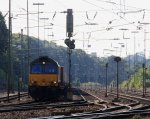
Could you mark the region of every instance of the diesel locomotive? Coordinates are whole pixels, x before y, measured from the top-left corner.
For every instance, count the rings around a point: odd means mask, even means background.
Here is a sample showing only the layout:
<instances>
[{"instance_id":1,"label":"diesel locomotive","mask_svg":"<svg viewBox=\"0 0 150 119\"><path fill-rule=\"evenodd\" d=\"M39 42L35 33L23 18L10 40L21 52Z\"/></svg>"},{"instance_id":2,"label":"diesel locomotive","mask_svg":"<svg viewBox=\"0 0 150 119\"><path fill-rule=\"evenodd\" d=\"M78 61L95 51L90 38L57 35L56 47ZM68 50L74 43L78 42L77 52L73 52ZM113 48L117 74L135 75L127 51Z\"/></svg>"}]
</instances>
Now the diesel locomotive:
<instances>
[{"instance_id":1,"label":"diesel locomotive","mask_svg":"<svg viewBox=\"0 0 150 119\"><path fill-rule=\"evenodd\" d=\"M33 99L37 100L54 99L62 97L67 98L67 92L68 86L67 82L64 81L64 67L60 66L56 61L46 56L43 56L36 59L30 63L30 67L29 84L28 88L29 90L29 94Z\"/></svg>"}]
</instances>

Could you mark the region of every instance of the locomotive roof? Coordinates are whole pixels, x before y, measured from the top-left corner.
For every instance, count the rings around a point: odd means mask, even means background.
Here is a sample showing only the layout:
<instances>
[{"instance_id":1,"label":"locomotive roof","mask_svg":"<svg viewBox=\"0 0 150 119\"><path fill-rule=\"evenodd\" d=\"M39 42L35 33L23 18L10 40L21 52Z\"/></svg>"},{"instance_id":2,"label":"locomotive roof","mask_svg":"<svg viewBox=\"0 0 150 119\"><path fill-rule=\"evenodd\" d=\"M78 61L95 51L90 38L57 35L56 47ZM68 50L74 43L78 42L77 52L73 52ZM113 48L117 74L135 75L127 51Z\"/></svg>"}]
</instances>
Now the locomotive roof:
<instances>
[{"instance_id":1,"label":"locomotive roof","mask_svg":"<svg viewBox=\"0 0 150 119\"><path fill-rule=\"evenodd\" d=\"M32 61L31 64L43 62L47 62L55 64L58 66L59 66L58 62L56 62L56 61L52 59L47 56L42 56Z\"/></svg>"}]
</instances>

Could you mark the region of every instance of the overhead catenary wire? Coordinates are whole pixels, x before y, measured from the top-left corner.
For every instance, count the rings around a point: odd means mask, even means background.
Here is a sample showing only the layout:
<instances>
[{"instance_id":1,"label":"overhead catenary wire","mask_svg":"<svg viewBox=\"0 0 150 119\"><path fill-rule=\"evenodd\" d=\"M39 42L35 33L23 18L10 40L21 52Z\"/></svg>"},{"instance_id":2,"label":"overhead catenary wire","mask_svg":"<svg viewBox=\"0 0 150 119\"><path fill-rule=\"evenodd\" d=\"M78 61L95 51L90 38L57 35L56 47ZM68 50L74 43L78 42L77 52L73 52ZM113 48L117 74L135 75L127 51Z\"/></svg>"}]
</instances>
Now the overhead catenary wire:
<instances>
[{"instance_id":1,"label":"overhead catenary wire","mask_svg":"<svg viewBox=\"0 0 150 119\"><path fill-rule=\"evenodd\" d=\"M74 12L76 14L76 13L84 13L85 14L85 12L87 11L87 12L96 12L96 11L99 12L99 11L108 11L109 10L110 11L111 9L105 9L105 8L104 9L86 10L85 11L83 10L83 11L74 11ZM49 13L55 15L56 12L57 14L62 14L61 11L46 11L45 14L49 14ZM124 4L121 4L120 6L123 6L123 7L128 7L125 5ZM61 25L61 26L58 26L59 27L65 28L66 27ZM116 2L115 5L119 5ZM112 9L117 11L118 9ZM104 2L108 2L108 1L105 1L103 0ZM102 1L102 0L99 0L99 1ZM37 20L34 21L37 22ZM107 30L104 28L104 30ZM55 24L56 27L57 25ZM24 9L24 11L26 10ZM76 25L75 27L77 27ZM128 8L125 8L128 9ZM85 24L83 25L84 26ZM113 13L111 12L111 13ZM87 0L86 0L87 1ZM97 1L98 1L98 0ZM109 3L110 4L110 3ZM20 11L19 11L20 12ZM30 11L31 12L31 11ZM143 15L144 16L144 15ZM31 19L30 19L31 20ZM55 19L54 20L55 20ZM77 28L76 28L77 29Z\"/></svg>"},{"instance_id":2,"label":"overhead catenary wire","mask_svg":"<svg viewBox=\"0 0 150 119\"><path fill-rule=\"evenodd\" d=\"M90 26L86 26L84 23L83 26L84 26L88 29L86 30L96 31L97 29L101 31L108 31L109 27L111 29L112 27L112 29L122 26L120 25L124 26L124 24L116 25L118 19L110 25L110 23L108 27L107 25L109 24L99 24L101 21L98 22L98 27ZM66 26L64 24L62 25L61 23L55 22L60 15L61 13L62 15L61 10L60 12L58 8L58 10L54 11L56 10L51 11L49 10L43 13L50 16L49 17L49 18L54 21L51 21L54 23L54 27L58 27L63 29L65 29ZM97 9L85 10L77 10L73 11L74 13L74 14L78 15L82 14L81 15L86 13L86 11L89 15L89 16L92 20L92 18L95 12L97 12L99 16L100 14L100 12L107 12L112 10L109 8L99 9L95 8ZM117 6L115 3L114 7L115 6L112 12L108 12L111 13L118 13L119 15L117 16L121 16L120 15L119 12L126 13L126 14L131 13L135 11L135 13L139 13L141 9L137 9L135 8L131 9L128 7L126 8L126 12L122 9L119 11L118 12L119 4ZM36 22L38 21L33 19L37 16L31 13L33 12L37 12L35 11L30 11L31 14L30 15L34 17L31 17L30 21L32 21L32 20ZM79 25L75 24L75 31L76 33L78 30L79 34L82 30L81 31L79 27L80 27ZM120 4L120 7L127 7L123 4ZM36 36L38 36L33 32L32 31L31 35ZM22 10L22 12L19 11L19 13L24 13L25 10ZM86 16L79 18L83 20L85 17ZM36 28L33 23L32 25L31 23L31 28L32 26ZM142 18L145 18L145 14L144 14L143 14ZM16 25L18 24L12 26L15 27L19 25L20 24ZM89 39L89 40L93 40L91 36ZM96 16L95 20L97 20L98 17ZM117 18L116 16L112 19L116 19ZM100 25L103 28L99 28ZM110 1L115 1L113 0L107 0ZM65 18L65 14L64 14L64 18ZM90 17L90 13L92 16ZM129 17L125 16L128 17L124 19L126 19ZM78 36L81 34L76 35ZM111 20L109 19L108 19L109 21ZM97 38L96 36L95 40ZM110 26L112 25L113 25L114 26ZM91 31L86 31L89 32ZM82 29L82 27L80 28ZM144 13L144 10L143 12ZM123 18L123 15L122 16ZM21 19L20 20L21 22ZM57 25L58 23L58 26ZM21 30L21 27L20 28ZM83 28L84 30L84 27Z\"/></svg>"},{"instance_id":3,"label":"overhead catenary wire","mask_svg":"<svg viewBox=\"0 0 150 119\"><path fill-rule=\"evenodd\" d=\"M86 0L81 0L83 1L94 6L104 10L106 10L106 12L113 13L114 14L125 21L129 23L130 23L128 20L121 16L120 16L116 13L112 11L108 10L104 8L94 4ZM134 23L133 25L135 26Z\"/></svg>"},{"instance_id":4,"label":"overhead catenary wire","mask_svg":"<svg viewBox=\"0 0 150 119\"><path fill-rule=\"evenodd\" d=\"M72 11L74 12L74 14L80 13L93 12L97 12L95 11L100 12L107 11L111 11L112 9L108 9L104 8L106 9L96 9L82 10L76 10ZM52 10L54 11L44 11L44 14L55 14L53 13L57 12L57 14L62 14L62 11L56 10ZM136 8L134 9L126 8L126 11L129 10L127 11L131 10L135 10L136 11L141 10L145 10L146 12L150 12L150 9L142 8ZM25 11L26 13L26 9L22 8L18 8L20 9L24 9L24 13L23 11L13 10L12 11L13 14L20 14L18 13L26 14ZM29 14L33 14L37 12L38 11L32 10L31 9ZM1 10L1 12L4 12L2 13L6 12L6 13L9 11L5 10ZM113 12L114 11L118 11L118 7L117 9L113 9Z\"/></svg>"},{"instance_id":5,"label":"overhead catenary wire","mask_svg":"<svg viewBox=\"0 0 150 119\"><path fill-rule=\"evenodd\" d=\"M111 28L123 26L130 25L130 24L134 24L134 22L132 22L127 24L123 24L112 26L109 27ZM96 32L106 30L108 29L104 28L102 29L91 31L89 32Z\"/></svg>"},{"instance_id":6,"label":"overhead catenary wire","mask_svg":"<svg viewBox=\"0 0 150 119\"><path fill-rule=\"evenodd\" d=\"M122 5L121 6L126 7L126 11L128 8L132 9L130 8L140 10L142 9L145 9L146 11L150 11L150 9L147 9L138 7L130 6L125 4L121 4ZM101 2L105 3L103 2L110 4L114 4L120 6L120 3L119 5L118 3L104 0L95 0ZM124 1L124 3L125 3L125 2Z\"/></svg>"},{"instance_id":7,"label":"overhead catenary wire","mask_svg":"<svg viewBox=\"0 0 150 119\"><path fill-rule=\"evenodd\" d=\"M34 21L36 22L38 21L34 19L30 19L30 21ZM27 19L22 17L21 17L17 16L18 18ZM141 10L139 11L133 11L134 12L138 12L143 11ZM145 16L145 12L143 15L143 19ZM85 24L81 25L78 25L79 26L84 26ZM37 14L35 13L30 13L33 14ZM55 10L54 15L56 12ZM77 27L77 24L76 26L74 27ZM86 10L86 12L87 12L87 11ZM94 12L95 12L95 11L94 10ZM96 10L96 12L97 12L97 11ZM131 12L132 12L132 11L131 11Z\"/></svg>"}]
</instances>

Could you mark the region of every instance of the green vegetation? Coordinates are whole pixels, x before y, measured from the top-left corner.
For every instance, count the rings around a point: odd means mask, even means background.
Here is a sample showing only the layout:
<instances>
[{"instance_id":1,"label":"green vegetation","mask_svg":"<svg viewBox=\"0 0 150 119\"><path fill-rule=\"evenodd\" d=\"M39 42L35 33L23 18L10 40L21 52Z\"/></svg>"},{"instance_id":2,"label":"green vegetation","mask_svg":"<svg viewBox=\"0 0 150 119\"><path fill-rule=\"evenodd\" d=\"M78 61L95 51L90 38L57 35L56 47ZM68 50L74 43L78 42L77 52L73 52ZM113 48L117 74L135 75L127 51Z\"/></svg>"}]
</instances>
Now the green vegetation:
<instances>
[{"instance_id":1,"label":"green vegetation","mask_svg":"<svg viewBox=\"0 0 150 119\"><path fill-rule=\"evenodd\" d=\"M141 119L143 118L139 115L135 115L132 119Z\"/></svg>"},{"instance_id":2,"label":"green vegetation","mask_svg":"<svg viewBox=\"0 0 150 119\"><path fill-rule=\"evenodd\" d=\"M136 115L131 118L132 119L150 119L150 117L148 116L146 116Z\"/></svg>"},{"instance_id":3,"label":"green vegetation","mask_svg":"<svg viewBox=\"0 0 150 119\"><path fill-rule=\"evenodd\" d=\"M92 82L85 82L87 83L82 83L82 85L85 85L87 86L94 85L92 86L96 85L100 85L98 83Z\"/></svg>"},{"instance_id":4,"label":"green vegetation","mask_svg":"<svg viewBox=\"0 0 150 119\"><path fill-rule=\"evenodd\" d=\"M0 13L0 54L3 55L5 54L3 53L6 53L8 46L8 32L4 18L1 12Z\"/></svg>"},{"instance_id":5,"label":"green vegetation","mask_svg":"<svg viewBox=\"0 0 150 119\"><path fill-rule=\"evenodd\" d=\"M71 60L71 79L73 84L78 86L82 84L90 85L94 85L99 84L105 85L106 73L106 63L108 63L108 73L107 71L108 77L108 85L110 84L115 85L117 68L117 64L114 60L115 57L113 56L107 58L103 57L99 58L86 53L86 52L80 49L75 49L72 51ZM12 34L11 54L12 56L12 72L11 81L10 81L12 89L17 89L18 81L19 78L22 78L22 86L26 89L27 89L28 83L28 47L27 36L25 35L22 36L22 40L20 34ZM119 62L119 83L124 82L120 85L124 88L128 86L131 88L136 87L134 88L140 89L142 85L142 68L141 70L143 57L142 55L137 53L136 56L136 66L135 81L133 80L134 70L133 64L134 64L133 60L135 56L134 55L126 57ZM0 90L5 89L6 89L8 72L8 30L7 30L4 18L0 12ZM65 80L68 80L68 51L66 47L59 46L54 42L52 42L40 40L40 56L47 56L57 61L60 65L65 67L64 68L65 74L64 73ZM37 39L33 37L29 37L30 41L30 61L31 61L38 57L37 53L38 43L38 39ZM149 87L150 85L150 72L148 68L145 76L146 78L146 86ZM149 65L150 64L150 60L147 60L147 65ZM128 59L130 59L130 72L129 69L129 64Z\"/></svg>"},{"instance_id":6,"label":"green vegetation","mask_svg":"<svg viewBox=\"0 0 150 119\"><path fill-rule=\"evenodd\" d=\"M131 88L136 89L142 89L143 83L143 69L141 68L135 73L135 77L134 75L131 75L130 79L123 81L123 83L121 85L122 88L127 88L128 86L129 89L133 89ZM146 86L147 88L150 87L150 69L147 69L146 72L145 76L146 82Z\"/></svg>"},{"instance_id":7,"label":"green vegetation","mask_svg":"<svg viewBox=\"0 0 150 119\"><path fill-rule=\"evenodd\" d=\"M4 18L1 12L0 13L0 83L1 81L0 85L1 83L0 89L6 88L6 82L7 68L7 57L8 43L8 32Z\"/></svg>"}]
</instances>

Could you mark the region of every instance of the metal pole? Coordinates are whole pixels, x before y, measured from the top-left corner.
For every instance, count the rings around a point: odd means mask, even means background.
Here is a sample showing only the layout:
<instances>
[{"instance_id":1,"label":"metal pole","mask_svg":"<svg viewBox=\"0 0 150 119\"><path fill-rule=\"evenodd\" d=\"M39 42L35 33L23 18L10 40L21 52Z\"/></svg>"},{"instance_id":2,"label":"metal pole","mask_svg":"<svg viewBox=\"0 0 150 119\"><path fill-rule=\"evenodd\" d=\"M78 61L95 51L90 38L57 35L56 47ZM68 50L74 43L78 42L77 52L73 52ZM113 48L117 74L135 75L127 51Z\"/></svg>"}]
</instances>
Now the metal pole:
<instances>
[{"instance_id":1,"label":"metal pole","mask_svg":"<svg viewBox=\"0 0 150 119\"><path fill-rule=\"evenodd\" d=\"M39 46L40 48L39 43L39 4L38 7L38 58L40 54L39 51Z\"/></svg>"},{"instance_id":2,"label":"metal pole","mask_svg":"<svg viewBox=\"0 0 150 119\"><path fill-rule=\"evenodd\" d=\"M146 69L146 26L145 24L144 35L144 67L143 71L144 69L143 74L143 81L144 85L143 83L144 87L142 88L144 88L144 92L146 95L146 81L145 77Z\"/></svg>"},{"instance_id":3,"label":"metal pole","mask_svg":"<svg viewBox=\"0 0 150 119\"><path fill-rule=\"evenodd\" d=\"M137 31L132 31L133 34L134 32L134 83L135 81L135 73L136 67L135 69L136 61L136 43L135 34L139 32Z\"/></svg>"},{"instance_id":4,"label":"metal pole","mask_svg":"<svg viewBox=\"0 0 150 119\"><path fill-rule=\"evenodd\" d=\"M12 49L13 51L12 46L12 15L11 17L11 31L10 29L11 33L11 39L10 43L11 41L10 45L11 43L10 47L11 51L10 49L11 59L11 76L10 85L10 89L14 94L14 89L13 88L14 84L13 79L14 79L13 70L13 60L12 53L13 55Z\"/></svg>"},{"instance_id":5,"label":"metal pole","mask_svg":"<svg viewBox=\"0 0 150 119\"><path fill-rule=\"evenodd\" d=\"M119 89L118 80L118 60L117 63L117 101L119 97L119 90L118 87Z\"/></svg>"},{"instance_id":6,"label":"metal pole","mask_svg":"<svg viewBox=\"0 0 150 119\"><path fill-rule=\"evenodd\" d=\"M128 58L129 62L128 60L129 65L129 69L127 70L129 70L128 75L128 80L130 76L130 69L131 71L130 66L131 66L130 59L130 52L129 54L129 60ZM129 89L129 83L128 85L128 91Z\"/></svg>"},{"instance_id":7,"label":"metal pole","mask_svg":"<svg viewBox=\"0 0 150 119\"><path fill-rule=\"evenodd\" d=\"M39 48L40 46L40 44L39 41L40 43L39 39L40 41L39 36L39 7L40 5L44 5L44 3L33 3L33 5L38 5L38 58L40 55Z\"/></svg>"},{"instance_id":8,"label":"metal pole","mask_svg":"<svg viewBox=\"0 0 150 119\"><path fill-rule=\"evenodd\" d=\"M136 45L135 40L135 32L134 35L134 84L135 82L135 58L136 54L135 53L136 46L135 43ZM135 88L135 87L134 86L134 88Z\"/></svg>"},{"instance_id":9,"label":"metal pole","mask_svg":"<svg viewBox=\"0 0 150 119\"><path fill-rule=\"evenodd\" d=\"M9 38L8 43L9 47L8 52L8 61L9 59L8 64L8 76L7 89L7 100L9 103L9 96L10 90L10 86L11 72L11 0L9 0Z\"/></svg>"},{"instance_id":10,"label":"metal pole","mask_svg":"<svg viewBox=\"0 0 150 119\"><path fill-rule=\"evenodd\" d=\"M28 42L28 70L27 73L28 73L28 78L29 78L29 72L30 72L30 39L29 39L29 3L28 3L28 0L27 0L27 42ZM23 62L22 62L23 63ZM23 65L23 64L22 64ZM22 76L23 76L23 75Z\"/></svg>"},{"instance_id":11,"label":"metal pole","mask_svg":"<svg viewBox=\"0 0 150 119\"><path fill-rule=\"evenodd\" d=\"M105 97L107 97L107 75L108 63L106 63L106 90Z\"/></svg>"},{"instance_id":12,"label":"metal pole","mask_svg":"<svg viewBox=\"0 0 150 119\"><path fill-rule=\"evenodd\" d=\"M117 85L116 83L117 87L117 99L116 99L118 102L119 93L118 86L119 86L118 83L119 85L118 76L119 78L118 73L118 62L122 60L121 59L120 57L115 57L114 60L115 61L117 62Z\"/></svg>"},{"instance_id":13,"label":"metal pole","mask_svg":"<svg viewBox=\"0 0 150 119\"><path fill-rule=\"evenodd\" d=\"M23 79L23 29L21 29L21 54L22 52L21 61L21 77L20 77L22 81Z\"/></svg>"},{"instance_id":14,"label":"metal pole","mask_svg":"<svg viewBox=\"0 0 150 119\"><path fill-rule=\"evenodd\" d=\"M71 50L70 48L68 53L69 57L69 87L71 90Z\"/></svg>"},{"instance_id":15,"label":"metal pole","mask_svg":"<svg viewBox=\"0 0 150 119\"><path fill-rule=\"evenodd\" d=\"M71 77L72 79L71 72L71 51L73 50L70 50L75 48L73 47L71 47L71 43L74 43L73 39L72 42L70 38L73 37L72 36L73 30L73 20L72 9L67 9L67 13L66 11L67 15L66 17L67 19L66 30L66 34L69 38L68 40L69 40L68 44L66 40L68 39L65 40L66 44L69 48L68 47L69 51L68 49L69 52L68 53L69 59L68 57L69 69L69 94L68 92L69 96L69 97L72 101L71 83L72 81Z\"/></svg>"},{"instance_id":16,"label":"metal pole","mask_svg":"<svg viewBox=\"0 0 150 119\"><path fill-rule=\"evenodd\" d=\"M144 92L145 90L145 96L146 94L146 76L145 78L147 67L146 69L146 65L145 63L144 74L144 88L145 86L144 90L145 88Z\"/></svg>"},{"instance_id":17,"label":"metal pole","mask_svg":"<svg viewBox=\"0 0 150 119\"><path fill-rule=\"evenodd\" d=\"M17 77L18 79L18 99L20 102L20 81L19 77Z\"/></svg>"},{"instance_id":18,"label":"metal pole","mask_svg":"<svg viewBox=\"0 0 150 119\"><path fill-rule=\"evenodd\" d=\"M46 47L46 43L45 34L45 22L46 18L42 20L44 20L44 47Z\"/></svg>"},{"instance_id":19,"label":"metal pole","mask_svg":"<svg viewBox=\"0 0 150 119\"><path fill-rule=\"evenodd\" d=\"M127 38L126 41L126 57L128 57L127 48ZM129 71L130 70L126 71L127 77L129 81ZM127 91L128 93L129 86L128 82L127 85ZM128 64L128 60L127 58L126 64Z\"/></svg>"},{"instance_id":20,"label":"metal pole","mask_svg":"<svg viewBox=\"0 0 150 119\"><path fill-rule=\"evenodd\" d=\"M49 20L49 18L40 18L40 20L44 20L44 47L46 47L46 43L45 34L45 20Z\"/></svg>"},{"instance_id":21,"label":"metal pole","mask_svg":"<svg viewBox=\"0 0 150 119\"><path fill-rule=\"evenodd\" d=\"M144 72L143 76L144 74L144 87L145 85L144 89L146 95L146 81L145 76L147 67L146 69L146 32L147 34L146 29L146 25L149 25L150 23L142 23L138 22L141 24L145 25L144 34L144 61L143 61L145 65Z\"/></svg>"},{"instance_id":22,"label":"metal pole","mask_svg":"<svg viewBox=\"0 0 150 119\"><path fill-rule=\"evenodd\" d=\"M71 53L69 53L69 74L70 84L70 89L71 87ZM71 51L69 48L69 52Z\"/></svg>"},{"instance_id":23,"label":"metal pole","mask_svg":"<svg viewBox=\"0 0 150 119\"><path fill-rule=\"evenodd\" d=\"M145 64L143 63L142 67L143 65L143 97L145 97Z\"/></svg>"}]
</instances>

